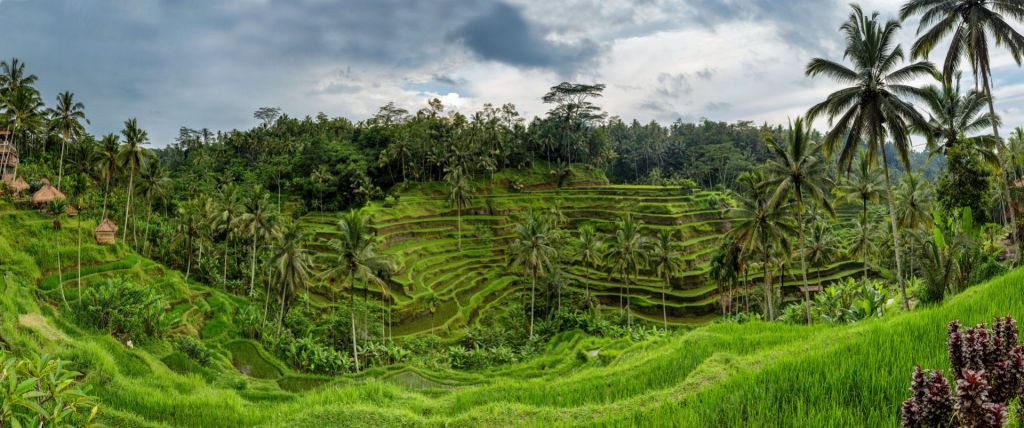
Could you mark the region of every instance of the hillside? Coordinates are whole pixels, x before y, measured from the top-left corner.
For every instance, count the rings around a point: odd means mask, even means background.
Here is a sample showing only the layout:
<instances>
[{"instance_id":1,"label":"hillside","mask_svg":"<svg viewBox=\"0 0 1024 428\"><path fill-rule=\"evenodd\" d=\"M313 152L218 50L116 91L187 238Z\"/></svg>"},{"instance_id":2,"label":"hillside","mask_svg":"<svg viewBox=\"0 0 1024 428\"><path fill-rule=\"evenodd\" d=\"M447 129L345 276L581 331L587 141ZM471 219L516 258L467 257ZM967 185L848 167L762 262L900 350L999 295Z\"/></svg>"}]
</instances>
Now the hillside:
<instances>
[{"instance_id":1,"label":"hillside","mask_svg":"<svg viewBox=\"0 0 1024 428\"><path fill-rule=\"evenodd\" d=\"M570 332L557 336L538 359L483 371L446 371L400 365L334 378L303 375L288 368L254 342L240 339L231 318L246 302L200 284L184 282L182 275L120 247L99 247L88 243L89 222L83 223L83 286L90 287L111 275L129 276L169 297L171 312L184 321L179 333L197 335L216 353L210 367L200 367L164 340L145 342L131 348L107 335L80 326L61 315L54 248L60 248L65 263L75 259L76 221L66 221L60 234L52 231L52 218L0 204L0 267L4 280L1 336L5 347L20 353L49 352L73 362L102 401L102 419L113 426L209 426L212 420L219 426L319 426L334 423L362 426L426 426L535 425L625 425L892 426L898 423L898 406L905 393L911 367L917 362L929 367L946 367L944 348L945 323L954 318L971 325L1004 314L1019 314L1024 308L1024 296L1018 293L1024 270L971 289L941 306L847 326L793 326L775 323L717 324L634 343L624 339L601 339ZM76 300L77 270L64 267L66 298ZM55 238L65 245L52 246Z\"/></svg>"},{"instance_id":2,"label":"hillside","mask_svg":"<svg viewBox=\"0 0 1024 428\"><path fill-rule=\"evenodd\" d=\"M644 268L629 288L605 270L588 266L577 260L569 260L565 271L569 287L581 292L588 289L606 313L618 314L620 293L630 297L636 317L661 324L661 292L665 291L669 325L687 327L705 325L722 313L720 298L725 292L708 278L709 259L722 243L729 224L726 214L731 203L727 194L669 186L610 185L601 173L578 166L571 178L558 187L539 169L503 172L495 177L475 181L473 198L461 215L461 231L457 211L450 205L442 183L425 183L406 187L395 202L375 202L367 208L375 231L383 242L383 253L393 256L400 266L385 290L394 302L394 335L402 336L428 332L443 336L457 335L466 327L500 310L503 300L517 298L528 281L509 267L507 250L517 218L530 209L551 212L564 218L563 227L575 235L579 226L591 225L601 234L614 234L615 224L628 214L642 223L642 232L652 237L662 230L669 230L682 245L684 272L672 278L669 290L653 270ZM812 286L860 275L860 260L840 260L827 266L809 268L809 282ZM323 254L329 251L325 242L337 236L337 214L312 212L301 219L320 242L312 247ZM784 278L774 278L786 300L799 300L800 270L791 263ZM840 219L846 226L859 211L853 207L840 211ZM755 270L748 276L752 288L759 284L764 273ZM426 296L436 297L438 302L432 314L424 303ZM383 290L373 287L365 291L379 299ZM317 295L316 303L327 306L329 298ZM463 249L458 248L460 233Z\"/></svg>"}]
</instances>

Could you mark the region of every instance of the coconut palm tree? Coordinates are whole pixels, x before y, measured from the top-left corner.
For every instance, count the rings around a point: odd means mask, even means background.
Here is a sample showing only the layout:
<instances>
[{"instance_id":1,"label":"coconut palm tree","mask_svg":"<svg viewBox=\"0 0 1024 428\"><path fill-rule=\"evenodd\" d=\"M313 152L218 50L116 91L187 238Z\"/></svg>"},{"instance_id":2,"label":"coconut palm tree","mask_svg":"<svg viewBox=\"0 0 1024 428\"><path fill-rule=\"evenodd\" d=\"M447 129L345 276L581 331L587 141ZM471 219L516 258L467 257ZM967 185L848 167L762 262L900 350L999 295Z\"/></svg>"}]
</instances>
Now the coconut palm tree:
<instances>
[{"instance_id":1,"label":"coconut palm tree","mask_svg":"<svg viewBox=\"0 0 1024 428\"><path fill-rule=\"evenodd\" d=\"M933 219L931 213L934 196L931 186L920 173L910 173L903 177L895 194L897 202L898 218L899 225L906 230L914 231L923 228L931 227ZM913 261L910 271L914 271ZM913 246L910 253L914 254Z\"/></svg>"},{"instance_id":2,"label":"coconut palm tree","mask_svg":"<svg viewBox=\"0 0 1024 428\"><path fill-rule=\"evenodd\" d=\"M237 218L238 223L236 227L243 234L249 236L252 243L250 257L251 257L249 295L254 295L256 264L257 255L260 243L276 235L277 213L270 200L270 196L262 188L257 188L251 197L246 201L243 214Z\"/></svg>"},{"instance_id":3,"label":"coconut palm tree","mask_svg":"<svg viewBox=\"0 0 1024 428\"><path fill-rule=\"evenodd\" d=\"M605 258L612 272L617 272L623 280L626 288L625 297L625 311L627 319L627 325L631 327L631 313L630 302L631 286L630 277L636 278L641 268L647 265L650 259L651 240L640 232L642 222L633 219L631 214L627 213L617 224L615 233L609 237L606 246ZM620 306L623 296L620 289Z\"/></svg>"},{"instance_id":4,"label":"coconut palm tree","mask_svg":"<svg viewBox=\"0 0 1024 428\"><path fill-rule=\"evenodd\" d=\"M193 257L194 240L197 233L197 225L199 221L199 212L201 208L201 201L197 199L191 199L179 205L176 210L172 222L174 233L171 243L172 246L179 244L184 240L186 247L186 270L185 281L187 282L190 276L191 268Z\"/></svg>"},{"instance_id":5,"label":"coconut palm tree","mask_svg":"<svg viewBox=\"0 0 1024 428\"><path fill-rule=\"evenodd\" d=\"M130 118L124 124L125 128L120 132L124 138L124 144L120 146L118 153L118 161L121 167L129 169L129 181L127 189L127 196L123 235L122 240L126 239L128 228L129 216L131 212L131 204L134 186L134 179L137 173L147 166L150 155L147 150L141 146L148 143L148 133L139 127L135 118Z\"/></svg>"},{"instance_id":6,"label":"coconut palm tree","mask_svg":"<svg viewBox=\"0 0 1024 428\"><path fill-rule=\"evenodd\" d=\"M599 239L595 229L592 225L583 225L578 228L578 232L575 241L577 260L592 270L596 270L600 263L604 249L601 240ZM589 306L590 300L589 283L584 282L586 289L586 295Z\"/></svg>"},{"instance_id":7,"label":"coconut palm tree","mask_svg":"<svg viewBox=\"0 0 1024 428\"><path fill-rule=\"evenodd\" d=\"M154 209L153 204L155 200L159 200L166 204L172 184L171 180L165 168L159 162L155 162L147 168L143 169L140 178L140 191L146 202L147 211L142 253L148 256L149 240L148 242L151 219Z\"/></svg>"},{"instance_id":8,"label":"coconut palm tree","mask_svg":"<svg viewBox=\"0 0 1024 428\"><path fill-rule=\"evenodd\" d=\"M796 203L796 212L798 227L798 251L801 258L801 264L806 322L811 323L810 308L810 295L806 259L804 255L805 242L804 238L805 228L804 208L806 202L822 208L834 216L834 211L827 196L828 190L833 186L829 177L828 164L821 155L823 146L811 140L812 128L805 127L804 118L797 117L790 125L783 144L771 137L766 144L774 157L766 163L766 186L775 189L769 203L778 206L791 197Z\"/></svg>"},{"instance_id":9,"label":"coconut palm tree","mask_svg":"<svg viewBox=\"0 0 1024 428\"><path fill-rule=\"evenodd\" d=\"M820 267L826 266L834 261L838 257L841 245L840 241L836 236L835 231L829 224L823 221L819 221L812 225L807 243L803 248L801 256L809 261L813 264L819 266L817 273L817 283L821 286L821 271Z\"/></svg>"},{"instance_id":10,"label":"coconut palm tree","mask_svg":"<svg viewBox=\"0 0 1024 428\"><path fill-rule=\"evenodd\" d=\"M462 236L461 232L462 228L461 216L462 212L472 199L472 194L474 190L468 178L460 166L449 169L445 177L445 181L449 188L448 197L449 202L457 209L458 244L458 248L461 252L462 246Z\"/></svg>"},{"instance_id":11,"label":"coconut palm tree","mask_svg":"<svg viewBox=\"0 0 1024 428\"><path fill-rule=\"evenodd\" d=\"M869 214L868 210L869 204L885 197L884 192L884 182L880 172L871 167L871 159L865 152L861 152L857 159L857 166L839 183L838 192L845 202L859 203L862 209L860 227L861 225L861 254L864 258L863 263L863 272L864 280L867 280L868 270L868 257L869 253L867 249L868 240L862 238L869 236L867 232Z\"/></svg>"},{"instance_id":12,"label":"coconut palm tree","mask_svg":"<svg viewBox=\"0 0 1024 428\"><path fill-rule=\"evenodd\" d=\"M509 247L509 265L514 269L529 274L531 279L530 317L529 334L530 339L534 337L535 300L537 278L551 271L557 261L558 251L554 245L557 240L558 231L552 227L552 221L548 216L538 211L531 209L522 220L515 225L513 240Z\"/></svg>"},{"instance_id":13,"label":"coconut palm tree","mask_svg":"<svg viewBox=\"0 0 1024 428\"><path fill-rule=\"evenodd\" d=\"M777 248L788 248L788 242L786 237L796 234L795 228L791 223L790 208L788 204L772 205L767 200L759 198L739 197L737 206L729 212L731 227L727 234L727 238L735 240L745 247L744 251L749 254L756 250L762 255L763 282L765 297L765 314L769 320L775 318L774 306L772 296L773 292L772 275L769 268L773 251Z\"/></svg>"},{"instance_id":14,"label":"coconut palm tree","mask_svg":"<svg viewBox=\"0 0 1024 428\"><path fill-rule=\"evenodd\" d=\"M76 171L71 182L71 193L73 196L73 206L78 211L76 231L77 247L77 288L80 304L83 292L82 283L82 220L86 206L86 201L85 194L89 186L89 176L85 173Z\"/></svg>"},{"instance_id":15,"label":"coconut palm tree","mask_svg":"<svg viewBox=\"0 0 1024 428\"><path fill-rule=\"evenodd\" d=\"M1013 0L980 1L976 0L910 0L901 7L901 20L916 15L921 16L917 33L920 37L912 47L913 57L927 57L941 41L949 36L950 40L943 65L943 75L948 84L955 76L963 60L967 60L972 71L976 87L981 82L980 92L984 94L991 118L996 118L993 99L990 54L990 41L994 42L995 47L1005 47L1019 66L1024 58L1024 38L1003 16L1024 23L1024 2ZM1018 247L1022 246L1018 232L1017 213L1009 187L1010 180L1007 169L1003 167L1004 182L1003 191L1008 204L1012 225L1011 232ZM999 139L999 120L991 120L989 124L997 143Z\"/></svg>"},{"instance_id":16,"label":"coconut palm tree","mask_svg":"<svg viewBox=\"0 0 1024 428\"><path fill-rule=\"evenodd\" d=\"M353 358L357 372L359 367L354 301L356 281L366 288L373 284L385 289L386 283L381 274L394 271L394 263L390 258L377 252L381 240L372 234L368 221L361 211L353 210L342 214L337 225L337 237L328 242L332 261L323 275L334 282L340 282L349 289L349 308Z\"/></svg>"},{"instance_id":17,"label":"coconut palm tree","mask_svg":"<svg viewBox=\"0 0 1024 428\"><path fill-rule=\"evenodd\" d=\"M650 248L650 260L657 275L665 281L662 290L663 322L664 328L668 329L667 315L666 290L671 288L671 278L680 275L684 270L684 265L682 260L683 254L680 242L676 241L671 230L662 230Z\"/></svg>"},{"instance_id":18,"label":"coconut palm tree","mask_svg":"<svg viewBox=\"0 0 1024 428\"><path fill-rule=\"evenodd\" d=\"M83 103L74 100L74 94L70 92L66 91L58 94L56 107L48 110L51 122L50 129L62 136L58 175L57 189L60 189L62 184L64 155L66 145L72 143L80 137L84 132L84 128L81 122L90 123L85 116Z\"/></svg>"},{"instance_id":19,"label":"coconut palm tree","mask_svg":"<svg viewBox=\"0 0 1024 428\"><path fill-rule=\"evenodd\" d=\"M231 182L221 187L218 199L217 210L215 218L215 227L221 234L224 238L224 245L222 261L222 282L226 287L227 281L228 252L231 246L231 240L236 234L235 226L244 211L244 205L241 197L239 188Z\"/></svg>"},{"instance_id":20,"label":"coconut palm tree","mask_svg":"<svg viewBox=\"0 0 1024 428\"><path fill-rule=\"evenodd\" d=\"M907 310L906 288L903 280L900 239L892 196L892 183L889 176L885 142L890 139L900 160L910 171L909 152L911 146L910 129L925 129L927 122L909 101L924 98L924 91L906 83L920 77L934 75L936 71L933 65L926 61L916 62L899 67L904 58L903 48L893 40L900 25L895 19L880 23L877 11L866 17L858 5L854 4L852 13L841 28L846 38L844 57L852 63L852 68L831 60L815 58L807 65L806 74L811 77L826 76L839 83L848 86L829 95L826 100L812 107L806 116L811 121L820 116L827 116L831 127L823 139L826 153L839 153L838 164L840 169L848 172L857 149L866 142L868 156L872 161L881 153L890 205L889 210L898 280Z\"/></svg>"},{"instance_id":21,"label":"coconut palm tree","mask_svg":"<svg viewBox=\"0 0 1024 428\"><path fill-rule=\"evenodd\" d=\"M118 156L120 144L118 136L114 134L107 134L101 139L96 162L96 169L104 183L104 194L103 207L101 219L107 219L107 203L109 198L111 181L117 172L119 163Z\"/></svg>"},{"instance_id":22,"label":"coconut palm tree","mask_svg":"<svg viewBox=\"0 0 1024 428\"><path fill-rule=\"evenodd\" d=\"M41 112L44 106L43 102L38 93L34 88L28 87L18 87L20 88L7 94L2 98L4 107L12 133L10 141L11 145L17 147L17 138L19 132L30 131L39 128L42 123L43 116ZM13 172L14 178L17 178L17 164ZM8 158L3 158L0 162L6 162Z\"/></svg>"},{"instance_id":23,"label":"coconut palm tree","mask_svg":"<svg viewBox=\"0 0 1024 428\"><path fill-rule=\"evenodd\" d=\"M280 335L283 324L283 317L286 312L290 301L299 287L305 286L308 302L308 286L311 275L313 252L305 247L309 239L299 222L287 222L282 228L280 236L273 245L271 260L274 281L280 287L280 308L278 320L278 335Z\"/></svg>"}]
</instances>

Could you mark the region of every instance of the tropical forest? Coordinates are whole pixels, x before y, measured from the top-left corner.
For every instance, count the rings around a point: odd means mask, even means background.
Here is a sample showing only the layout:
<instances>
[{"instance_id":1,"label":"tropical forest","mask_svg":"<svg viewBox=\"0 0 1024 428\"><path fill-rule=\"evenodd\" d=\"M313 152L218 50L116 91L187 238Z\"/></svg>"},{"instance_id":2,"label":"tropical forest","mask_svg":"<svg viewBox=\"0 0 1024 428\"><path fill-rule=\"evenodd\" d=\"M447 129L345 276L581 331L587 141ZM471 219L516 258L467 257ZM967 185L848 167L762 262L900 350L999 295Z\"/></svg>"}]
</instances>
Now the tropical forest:
<instances>
[{"instance_id":1,"label":"tropical forest","mask_svg":"<svg viewBox=\"0 0 1024 428\"><path fill-rule=\"evenodd\" d=\"M537 93L520 86L476 105L428 91L414 102L373 98L369 114L306 113L266 100L243 112L242 125L219 128L176 123L159 108L128 112L111 100L91 99L88 86L51 90L76 68L50 68L40 55L0 55L0 427L430 427L551 426L736 427L1024 427L1024 343L1015 319L1024 315L1024 122L1019 87L1024 50L1024 0L904 0L891 6L812 2L810 8L831 8L821 51L802 57L785 81L824 90L816 95L766 88L791 106L783 115L718 120L711 105L705 115L651 121L615 99L629 86L598 74L551 72ZM0 35L6 19L33 19L27 2L0 3ZM730 91L708 71L675 83L711 90ZM527 58L540 64L570 44L526 32L550 54ZM459 38L468 49L501 50L505 39ZM511 35L528 20L481 20ZM227 94L216 91L175 109L214 112L198 104ZM213 64L191 63L187 67L218 73ZM520 10L502 2L497 12ZM89 76L82 84L116 76Z\"/></svg>"}]
</instances>

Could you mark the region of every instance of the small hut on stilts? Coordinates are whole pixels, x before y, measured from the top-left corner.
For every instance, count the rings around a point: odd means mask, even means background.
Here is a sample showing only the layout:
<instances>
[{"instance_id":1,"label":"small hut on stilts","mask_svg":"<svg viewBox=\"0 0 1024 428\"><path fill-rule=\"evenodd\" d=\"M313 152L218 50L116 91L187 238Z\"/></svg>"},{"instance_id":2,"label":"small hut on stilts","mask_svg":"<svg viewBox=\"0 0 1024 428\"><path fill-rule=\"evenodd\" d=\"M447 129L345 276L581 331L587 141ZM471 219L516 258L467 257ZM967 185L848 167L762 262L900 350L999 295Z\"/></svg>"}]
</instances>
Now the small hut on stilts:
<instances>
[{"instance_id":1,"label":"small hut on stilts","mask_svg":"<svg viewBox=\"0 0 1024 428\"><path fill-rule=\"evenodd\" d=\"M110 219L104 218L95 229L95 239L98 244L105 245L112 245L116 243L116 235L118 228Z\"/></svg>"}]
</instances>

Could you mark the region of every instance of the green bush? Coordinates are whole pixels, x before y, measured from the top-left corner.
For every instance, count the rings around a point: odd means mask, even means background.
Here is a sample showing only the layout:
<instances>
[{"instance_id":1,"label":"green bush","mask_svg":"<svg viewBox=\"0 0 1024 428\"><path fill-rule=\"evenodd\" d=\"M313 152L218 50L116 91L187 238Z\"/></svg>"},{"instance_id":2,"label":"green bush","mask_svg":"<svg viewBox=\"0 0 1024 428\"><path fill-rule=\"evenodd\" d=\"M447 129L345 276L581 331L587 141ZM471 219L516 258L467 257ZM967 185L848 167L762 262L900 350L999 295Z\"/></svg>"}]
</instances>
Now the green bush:
<instances>
[{"instance_id":1,"label":"green bush","mask_svg":"<svg viewBox=\"0 0 1024 428\"><path fill-rule=\"evenodd\" d=\"M150 289L125 280L109 280L103 285L85 290L79 302L75 302L74 308L78 321L86 325L109 333L119 338L134 339L144 339L164 336L177 322L173 314L169 311L170 307L161 295Z\"/></svg>"},{"instance_id":2,"label":"green bush","mask_svg":"<svg viewBox=\"0 0 1024 428\"><path fill-rule=\"evenodd\" d=\"M11 358L6 354L0 351L0 359L4 360L0 378L0 384L5 385L0 390L0 426L45 426L49 427L72 426L92 427L99 426L93 423L97 414L98 408L95 398L88 395L88 387L82 387L79 380L83 374L65 369L65 362L45 356L35 359L23 359Z\"/></svg>"},{"instance_id":3,"label":"green bush","mask_svg":"<svg viewBox=\"0 0 1024 428\"><path fill-rule=\"evenodd\" d=\"M213 356L213 352L201 341L191 336L184 335L176 337L175 348L202 366L207 367L211 363Z\"/></svg>"}]
</instances>

